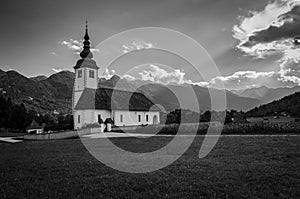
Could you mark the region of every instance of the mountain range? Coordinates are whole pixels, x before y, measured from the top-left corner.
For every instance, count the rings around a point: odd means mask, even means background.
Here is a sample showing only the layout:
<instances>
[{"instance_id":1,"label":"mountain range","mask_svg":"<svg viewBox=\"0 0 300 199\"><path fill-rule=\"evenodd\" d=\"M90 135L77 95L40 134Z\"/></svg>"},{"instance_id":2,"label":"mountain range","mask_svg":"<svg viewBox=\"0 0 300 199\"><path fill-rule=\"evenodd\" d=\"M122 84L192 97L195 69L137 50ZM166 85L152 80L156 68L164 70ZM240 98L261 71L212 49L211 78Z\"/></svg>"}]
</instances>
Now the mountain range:
<instances>
[{"instance_id":1,"label":"mountain range","mask_svg":"<svg viewBox=\"0 0 300 199\"><path fill-rule=\"evenodd\" d=\"M32 77L28 78L15 71L4 71L0 70L0 94L7 95L16 103L24 103L26 107L41 113L55 111L62 113L71 113L71 104L73 85L75 76L73 72L68 71L64 71L54 74L49 77L43 76ZM155 103L160 105L167 111L172 111L177 108L181 107L183 109L198 110L197 103L195 103L195 97L201 111L210 109L210 97L208 88L192 85L169 85L167 86L139 80L131 81L126 80L115 75L108 79L100 78L98 86L118 89L132 91L136 90L144 94ZM300 90L300 87L289 88L271 89L264 87L254 89L250 89L238 91L226 91L227 103L227 109L243 110L246 111L267 102L275 100L289 94ZM221 92L220 90L212 89L211 92ZM180 99L180 104L175 94L176 92Z\"/></svg>"},{"instance_id":2,"label":"mountain range","mask_svg":"<svg viewBox=\"0 0 300 199\"><path fill-rule=\"evenodd\" d=\"M103 79L99 81L99 86L106 87L114 88L123 90L134 91L136 90L142 93L152 100L155 104L159 104L163 106L166 111L172 111L177 108L187 109L192 110L209 110L211 105L210 96L209 90L207 88L194 85L185 84L183 85L168 85L156 84L149 82L139 80L133 81L128 81L117 76L113 76L111 79L107 80ZM260 104L259 100L245 97L241 97L228 91L226 92L227 100L227 109L248 110ZM211 89L212 92L222 92L222 91L215 89Z\"/></svg>"},{"instance_id":3,"label":"mountain range","mask_svg":"<svg viewBox=\"0 0 300 199\"><path fill-rule=\"evenodd\" d=\"M300 86L297 86L289 88L288 87L282 88L270 88L263 86L262 87L247 89L242 90L232 91L231 92L239 96L244 97L250 98L257 99L262 103L260 104L265 104L273 101L274 100L280 99L284 97L294 93L300 91Z\"/></svg>"}]
</instances>

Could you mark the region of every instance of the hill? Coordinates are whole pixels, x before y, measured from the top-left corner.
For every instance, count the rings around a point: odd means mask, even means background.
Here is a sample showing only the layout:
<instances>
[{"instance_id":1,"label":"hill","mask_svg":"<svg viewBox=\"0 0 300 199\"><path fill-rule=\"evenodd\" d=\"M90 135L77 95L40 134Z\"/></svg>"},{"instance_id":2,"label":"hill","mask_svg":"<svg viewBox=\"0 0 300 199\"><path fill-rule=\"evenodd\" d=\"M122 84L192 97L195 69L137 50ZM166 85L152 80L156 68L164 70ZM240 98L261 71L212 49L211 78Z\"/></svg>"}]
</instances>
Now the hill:
<instances>
[{"instance_id":1,"label":"hill","mask_svg":"<svg viewBox=\"0 0 300 199\"><path fill-rule=\"evenodd\" d=\"M298 117L300 117L300 92L297 92L293 94L285 97L279 100L276 100L268 104L257 107L253 109L248 112L247 113L248 116L257 117L273 115L282 113L283 112L291 116Z\"/></svg>"},{"instance_id":2,"label":"hill","mask_svg":"<svg viewBox=\"0 0 300 199\"><path fill-rule=\"evenodd\" d=\"M15 71L0 71L0 90L3 92L0 94L10 97L14 103L23 103L28 108L36 111L40 113L57 111L63 113L71 113L71 104L72 90L74 79L74 73L68 71L64 71L55 74L43 80L37 81L37 79L28 78L22 75Z\"/></svg>"},{"instance_id":3,"label":"hill","mask_svg":"<svg viewBox=\"0 0 300 199\"><path fill-rule=\"evenodd\" d=\"M37 82L47 79L47 77L43 75L39 75L41 76L31 77L30 78L30 79Z\"/></svg>"}]
</instances>

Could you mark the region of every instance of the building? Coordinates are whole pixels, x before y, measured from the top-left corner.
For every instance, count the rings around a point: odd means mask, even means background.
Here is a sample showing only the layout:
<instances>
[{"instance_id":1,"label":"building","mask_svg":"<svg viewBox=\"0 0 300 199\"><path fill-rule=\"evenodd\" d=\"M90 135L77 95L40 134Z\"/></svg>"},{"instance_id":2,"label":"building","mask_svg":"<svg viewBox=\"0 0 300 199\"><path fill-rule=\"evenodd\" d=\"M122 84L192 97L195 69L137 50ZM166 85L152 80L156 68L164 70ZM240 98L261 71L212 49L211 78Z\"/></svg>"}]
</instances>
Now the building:
<instances>
[{"instance_id":1,"label":"building","mask_svg":"<svg viewBox=\"0 0 300 199\"><path fill-rule=\"evenodd\" d=\"M27 133L30 134L39 134L43 133L43 127L38 124L35 120L33 120L30 125L26 128Z\"/></svg>"},{"instance_id":2,"label":"building","mask_svg":"<svg viewBox=\"0 0 300 199\"><path fill-rule=\"evenodd\" d=\"M74 67L75 71L75 79L73 91L73 99L72 103L74 122L74 128L77 129L81 128L88 124L93 124L111 118L116 126L130 126L143 125L156 124L160 123L160 118L159 109L154 103L141 93L105 88L98 88L98 72L99 68L96 63L90 50L90 45L87 24L83 44L84 44L82 52L80 54L81 59L79 59Z\"/></svg>"}]
</instances>

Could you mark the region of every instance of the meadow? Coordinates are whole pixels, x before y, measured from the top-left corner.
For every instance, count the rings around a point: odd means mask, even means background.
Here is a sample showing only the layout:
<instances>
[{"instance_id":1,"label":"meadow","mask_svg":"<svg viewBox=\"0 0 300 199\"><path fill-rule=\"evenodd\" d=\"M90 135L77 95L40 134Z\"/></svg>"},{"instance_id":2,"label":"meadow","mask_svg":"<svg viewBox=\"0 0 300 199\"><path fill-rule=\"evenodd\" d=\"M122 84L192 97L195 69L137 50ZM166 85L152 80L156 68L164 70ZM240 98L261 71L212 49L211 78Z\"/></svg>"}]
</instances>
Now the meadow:
<instances>
[{"instance_id":1,"label":"meadow","mask_svg":"<svg viewBox=\"0 0 300 199\"><path fill-rule=\"evenodd\" d=\"M222 127L222 135L288 135L286 134L293 135L300 135L300 124L293 122L280 123L264 122L255 122L251 123L249 122L247 123L233 123L227 124ZM209 125L208 121L203 123L182 123L181 126L178 124L156 125L155 126L151 125L147 126L139 126L136 128L125 129L127 128L122 129L122 127L118 127L115 131L121 132L132 133L139 133L141 132L149 134L177 135L178 133L183 134L191 134L206 135ZM216 129L220 128L219 122L212 122L213 129L212 133L217 134Z\"/></svg>"},{"instance_id":2,"label":"meadow","mask_svg":"<svg viewBox=\"0 0 300 199\"><path fill-rule=\"evenodd\" d=\"M130 174L114 170L97 161L85 148L79 139L44 141L27 141L16 144L0 142L0 198L133 198L257 198L300 198L300 136L225 136L221 137L214 149L208 156L202 159L198 158L199 149L203 140L203 136L197 136L193 143L186 153L170 166L154 172L143 174ZM148 139L128 138L113 138L112 141L119 146L136 152L151 151L161 147L170 141L171 137L153 137Z\"/></svg>"}]
</instances>

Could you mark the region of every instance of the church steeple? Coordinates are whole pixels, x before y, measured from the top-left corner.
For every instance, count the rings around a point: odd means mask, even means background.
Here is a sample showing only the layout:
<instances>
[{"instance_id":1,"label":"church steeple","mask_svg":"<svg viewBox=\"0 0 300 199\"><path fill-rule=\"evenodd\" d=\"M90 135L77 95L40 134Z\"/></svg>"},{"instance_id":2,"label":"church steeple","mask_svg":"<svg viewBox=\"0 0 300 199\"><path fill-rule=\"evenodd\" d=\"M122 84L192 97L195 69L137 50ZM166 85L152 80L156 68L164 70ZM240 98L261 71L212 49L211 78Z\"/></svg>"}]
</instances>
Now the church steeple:
<instances>
[{"instance_id":1,"label":"church steeple","mask_svg":"<svg viewBox=\"0 0 300 199\"><path fill-rule=\"evenodd\" d=\"M85 40L89 40L88 29L88 21L86 19L86 30L84 38Z\"/></svg>"},{"instance_id":2,"label":"church steeple","mask_svg":"<svg viewBox=\"0 0 300 199\"><path fill-rule=\"evenodd\" d=\"M86 28L84 38L84 43L83 41L84 47L83 45L83 50L80 54L81 58L83 58L83 59L88 57L89 58L93 58L93 55L91 51L90 50L90 42L89 40L90 38L88 34L88 22L86 19Z\"/></svg>"},{"instance_id":3,"label":"church steeple","mask_svg":"<svg viewBox=\"0 0 300 199\"><path fill-rule=\"evenodd\" d=\"M77 61L76 66L75 64L74 69L83 68L81 67L86 67L91 68L98 69L98 67L96 63L92 58L93 58L93 54L90 49L90 38L88 32L88 22L86 19L85 32L83 44L83 49L80 53L80 55L81 59Z\"/></svg>"}]
</instances>

